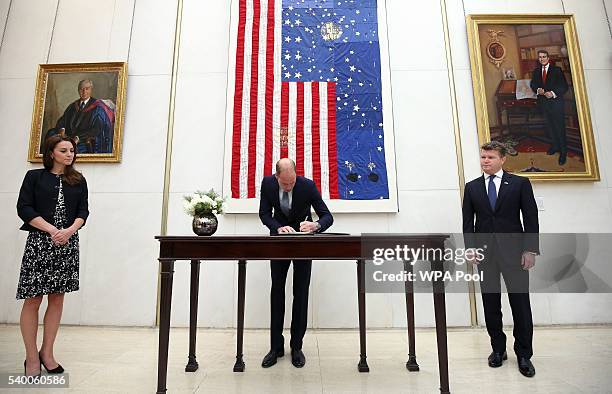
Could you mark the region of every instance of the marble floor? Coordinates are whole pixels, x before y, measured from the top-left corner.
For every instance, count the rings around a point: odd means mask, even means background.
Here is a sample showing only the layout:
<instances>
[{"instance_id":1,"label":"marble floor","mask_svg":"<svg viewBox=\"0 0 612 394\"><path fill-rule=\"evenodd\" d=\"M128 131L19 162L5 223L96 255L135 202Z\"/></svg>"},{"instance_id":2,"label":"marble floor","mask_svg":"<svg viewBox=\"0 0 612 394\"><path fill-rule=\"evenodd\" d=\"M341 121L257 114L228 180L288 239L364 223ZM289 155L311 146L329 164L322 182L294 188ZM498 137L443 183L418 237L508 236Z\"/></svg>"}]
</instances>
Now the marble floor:
<instances>
[{"instance_id":1,"label":"marble floor","mask_svg":"<svg viewBox=\"0 0 612 394\"><path fill-rule=\"evenodd\" d=\"M246 371L242 373L232 373L235 348L235 331L229 330L199 329L197 351L200 368L196 373L184 373L188 345L188 331L184 328L171 329L167 388L169 393L337 393L367 392L378 393L437 393L439 385L435 331L431 329L416 329L417 358L421 371L408 373L404 366L407 356L407 340L405 332L399 329L369 330L367 340L370 373L358 373L356 367L359 351L358 330L308 330L304 345L307 364L303 369L294 368L287 355L269 369L260 368L261 359L268 349L268 332L264 330L246 330L244 339ZM584 327L556 327L536 328L534 335L535 354L532 359L538 373L529 380L518 373L515 355L509 352L509 359L501 368L490 369L485 361L489 351L488 338L485 329L450 329L448 334L450 387L452 393L612 393L612 326ZM56 345L56 356L70 374L70 389L46 390L53 392L106 393L150 393L156 391L157 330L151 328L84 327L62 326ZM0 325L0 374L20 372L24 358L19 328L15 325ZM29 391L0 389L0 392L24 393ZM44 389L34 389L29 392L44 393ZM507 332L511 338L511 328Z\"/></svg>"}]
</instances>

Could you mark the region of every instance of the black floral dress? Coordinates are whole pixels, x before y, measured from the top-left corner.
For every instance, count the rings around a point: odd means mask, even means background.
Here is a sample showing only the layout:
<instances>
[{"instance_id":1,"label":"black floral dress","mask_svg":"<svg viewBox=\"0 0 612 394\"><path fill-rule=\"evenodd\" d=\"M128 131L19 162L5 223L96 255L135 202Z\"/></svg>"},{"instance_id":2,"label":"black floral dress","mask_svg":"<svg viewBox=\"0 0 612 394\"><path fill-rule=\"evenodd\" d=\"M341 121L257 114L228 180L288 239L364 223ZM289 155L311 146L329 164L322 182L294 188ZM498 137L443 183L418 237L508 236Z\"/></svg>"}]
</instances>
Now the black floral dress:
<instances>
[{"instance_id":1,"label":"black floral dress","mask_svg":"<svg viewBox=\"0 0 612 394\"><path fill-rule=\"evenodd\" d=\"M73 234L65 245L56 246L48 233L40 231L31 231L28 236L22 262L16 299L25 299L47 294L72 292L79 290L79 242L78 233ZM62 177L58 176L59 180L58 197L54 217L55 228L62 229L66 227L66 209L64 199L62 183Z\"/></svg>"}]
</instances>

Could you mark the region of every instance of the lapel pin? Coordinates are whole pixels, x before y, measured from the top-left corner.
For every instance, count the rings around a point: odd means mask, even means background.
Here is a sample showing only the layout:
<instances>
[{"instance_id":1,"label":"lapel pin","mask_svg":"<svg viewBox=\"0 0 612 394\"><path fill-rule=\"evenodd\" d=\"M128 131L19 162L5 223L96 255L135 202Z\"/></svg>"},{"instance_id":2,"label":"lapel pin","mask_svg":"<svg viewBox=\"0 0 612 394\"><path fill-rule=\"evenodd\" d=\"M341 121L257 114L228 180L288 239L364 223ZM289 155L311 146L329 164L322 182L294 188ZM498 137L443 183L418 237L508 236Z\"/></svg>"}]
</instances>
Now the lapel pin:
<instances>
[{"instance_id":1,"label":"lapel pin","mask_svg":"<svg viewBox=\"0 0 612 394\"><path fill-rule=\"evenodd\" d=\"M504 183L505 184L507 184L505 185L509 184L506 180Z\"/></svg>"}]
</instances>

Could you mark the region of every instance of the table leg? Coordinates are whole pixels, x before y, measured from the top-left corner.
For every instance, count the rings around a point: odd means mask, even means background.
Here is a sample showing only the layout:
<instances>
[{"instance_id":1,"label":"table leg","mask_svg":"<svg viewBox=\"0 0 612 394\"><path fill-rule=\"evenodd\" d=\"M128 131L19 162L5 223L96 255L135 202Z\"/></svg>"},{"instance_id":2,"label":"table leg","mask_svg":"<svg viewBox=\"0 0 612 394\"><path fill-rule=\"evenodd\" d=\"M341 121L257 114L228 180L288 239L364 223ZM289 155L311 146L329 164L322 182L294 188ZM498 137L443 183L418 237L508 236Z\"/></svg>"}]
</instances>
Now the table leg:
<instances>
[{"instance_id":1,"label":"table leg","mask_svg":"<svg viewBox=\"0 0 612 394\"><path fill-rule=\"evenodd\" d=\"M409 357L405 367L410 371L419 371L419 366L416 359L415 342L415 329L414 306L414 289L413 282L408 279L405 283L405 289L406 309L407 323L409 347ZM404 261L404 270L409 273L413 273L413 266L408 261Z\"/></svg>"},{"instance_id":2,"label":"table leg","mask_svg":"<svg viewBox=\"0 0 612 394\"><path fill-rule=\"evenodd\" d=\"M440 379L440 390L441 394L450 394L449 387L448 360L447 335L447 329L445 303L445 294L444 283L441 278L435 280L433 284L433 292L435 316L438 356ZM438 261L432 262L432 267L434 271L443 271L443 263Z\"/></svg>"},{"instance_id":3,"label":"table leg","mask_svg":"<svg viewBox=\"0 0 612 394\"><path fill-rule=\"evenodd\" d=\"M195 351L196 349L196 338L197 324L198 306L199 284L200 264L200 260L191 260L191 273L190 296L190 312L189 335L189 351L188 362L185 368L185 372L195 372L199 367L196 357Z\"/></svg>"},{"instance_id":4,"label":"table leg","mask_svg":"<svg viewBox=\"0 0 612 394\"><path fill-rule=\"evenodd\" d=\"M360 340L360 360L358 364L358 368L359 372L369 372L369 367L366 360L366 327L365 284L364 280L365 266L365 261L362 259L357 260L357 269L358 291L359 324Z\"/></svg>"},{"instance_id":5,"label":"table leg","mask_svg":"<svg viewBox=\"0 0 612 394\"><path fill-rule=\"evenodd\" d=\"M238 265L239 270L238 273L238 301L237 324L237 342L236 361L232 372L244 372L245 366L243 359L243 344L244 322L245 291L246 273L246 260L239 260Z\"/></svg>"},{"instance_id":6,"label":"table leg","mask_svg":"<svg viewBox=\"0 0 612 394\"><path fill-rule=\"evenodd\" d=\"M160 274L161 282L160 305L159 332L158 367L157 394L166 393L167 374L168 354L170 319L171 312L172 290L174 267L174 260L163 260L161 263L161 270Z\"/></svg>"}]
</instances>

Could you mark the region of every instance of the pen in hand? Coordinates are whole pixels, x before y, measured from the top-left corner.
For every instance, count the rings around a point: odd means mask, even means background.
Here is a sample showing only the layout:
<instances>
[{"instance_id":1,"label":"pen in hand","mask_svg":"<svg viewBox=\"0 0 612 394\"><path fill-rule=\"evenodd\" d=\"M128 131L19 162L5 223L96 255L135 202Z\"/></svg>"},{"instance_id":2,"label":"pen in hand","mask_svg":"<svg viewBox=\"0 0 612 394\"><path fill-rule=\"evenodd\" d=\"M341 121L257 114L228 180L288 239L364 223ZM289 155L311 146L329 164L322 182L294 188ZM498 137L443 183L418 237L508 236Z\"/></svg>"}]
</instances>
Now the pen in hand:
<instances>
[{"instance_id":1,"label":"pen in hand","mask_svg":"<svg viewBox=\"0 0 612 394\"><path fill-rule=\"evenodd\" d=\"M316 231L318 227L316 223L315 222L307 221L302 221L300 224L300 232L314 232Z\"/></svg>"}]
</instances>

